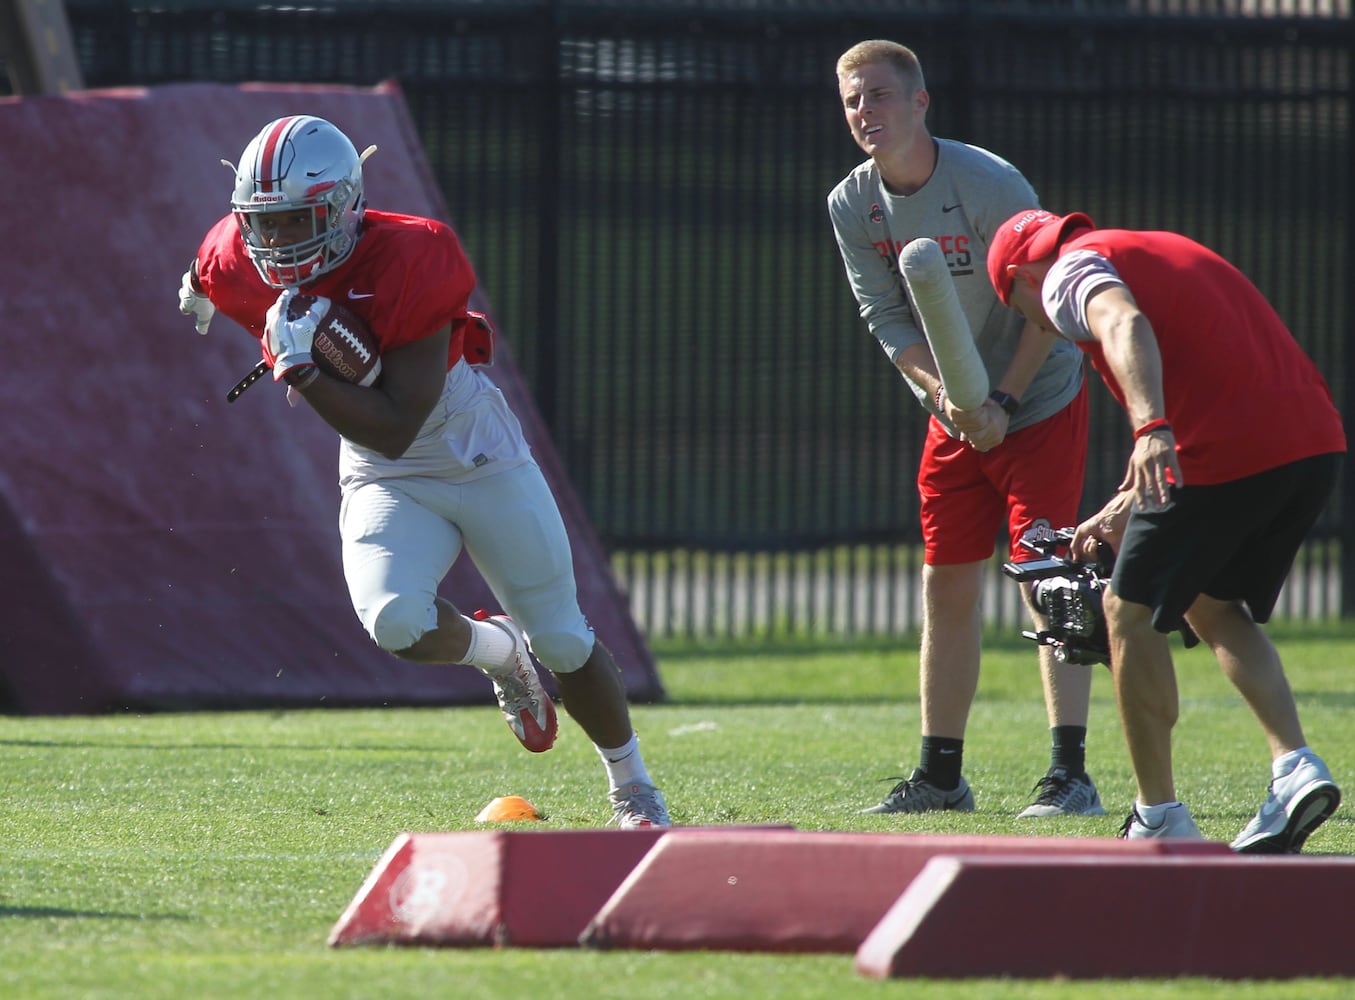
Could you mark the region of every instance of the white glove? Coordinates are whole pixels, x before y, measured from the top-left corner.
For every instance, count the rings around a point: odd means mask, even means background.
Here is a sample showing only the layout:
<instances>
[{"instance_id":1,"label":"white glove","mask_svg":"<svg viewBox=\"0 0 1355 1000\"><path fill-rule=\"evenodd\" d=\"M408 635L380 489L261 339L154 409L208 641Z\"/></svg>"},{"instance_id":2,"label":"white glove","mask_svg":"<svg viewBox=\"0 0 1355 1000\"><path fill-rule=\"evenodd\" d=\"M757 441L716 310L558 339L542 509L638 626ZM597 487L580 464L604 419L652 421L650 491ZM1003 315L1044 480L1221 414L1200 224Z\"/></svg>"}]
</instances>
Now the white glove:
<instances>
[{"instance_id":1,"label":"white glove","mask_svg":"<svg viewBox=\"0 0 1355 1000\"><path fill-rule=\"evenodd\" d=\"M311 353L315 331L328 312L331 299L321 296L315 297L308 310L295 319L288 319L289 306L296 292L289 288L283 291L267 312L265 326L264 353L272 368L274 381L282 380L285 376L289 384L294 384L304 373L304 369L316 367Z\"/></svg>"},{"instance_id":2,"label":"white glove","mask_svg":"<svg viewBox=\"0 0 1355 1000\"><path fill-rule=\"evenodd\" d=\"M214 305L206 295L195 290L193 283L192 269L184 273L179 294L179 309L185 315L192 315L196 317L196 329L199 334L205 335L216 310Z\"/></svg>"}]
</instances>

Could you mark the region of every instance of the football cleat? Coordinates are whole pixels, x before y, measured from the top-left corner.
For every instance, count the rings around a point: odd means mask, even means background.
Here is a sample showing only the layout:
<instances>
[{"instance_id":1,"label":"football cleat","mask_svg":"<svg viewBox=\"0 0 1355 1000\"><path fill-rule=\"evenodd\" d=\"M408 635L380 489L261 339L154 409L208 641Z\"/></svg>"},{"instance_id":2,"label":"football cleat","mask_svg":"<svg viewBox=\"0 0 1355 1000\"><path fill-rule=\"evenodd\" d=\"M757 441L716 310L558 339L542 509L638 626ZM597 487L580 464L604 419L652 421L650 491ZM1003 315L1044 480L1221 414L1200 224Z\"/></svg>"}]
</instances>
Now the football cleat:
<instances>
[{"instance_id":1,"label":"football cleat","mask_svg":"<svg viewBox=\"0 0 1355 1000\"><path fill-rule=\"evenodd\" d=\"M663 796L655 786L644 783L636 783L610 790L609 797L613 807L613 815L607 824L623 829L641 829L667 827L673 826Z\"/></svg>"},{"instance_id":2,"label":"football cleat","mask_svg":"<svg viewBox=\"0 0 1355 1000\"><path fill-rule=\"evenodd\" d=\"M512 658L499 674L489 673L503 717L522 745L531 752L538 753L551 749L558 735L558 718L554 704L545 691L529 654L523 633L509 617L502 615L490 615L482 610L474 613L476 620L492 623L505 630L513 640L514 650Z\"/></svg>"}]
</instances>

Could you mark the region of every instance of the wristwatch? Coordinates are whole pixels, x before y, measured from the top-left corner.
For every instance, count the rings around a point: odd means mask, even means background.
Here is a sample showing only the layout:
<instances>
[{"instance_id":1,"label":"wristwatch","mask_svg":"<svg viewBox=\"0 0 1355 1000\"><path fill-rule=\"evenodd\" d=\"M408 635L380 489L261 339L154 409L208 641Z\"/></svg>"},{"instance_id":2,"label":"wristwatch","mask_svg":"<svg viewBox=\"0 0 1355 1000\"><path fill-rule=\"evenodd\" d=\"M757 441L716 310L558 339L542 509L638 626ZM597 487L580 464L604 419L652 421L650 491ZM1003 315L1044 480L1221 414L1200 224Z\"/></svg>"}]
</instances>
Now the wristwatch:
<instances>
[{"instance_id":1,"label":"wristwatch","mask_svg":"<svg viewBox=\"0 0 1355 1000\"><path fill-rule=\"evenodd\" d=\"M994 390L989 394L989 398L995 402L1010 416L1014 416L1018 411L1020 407L1020 401L1011 395L999 390Z\"/></svg>"}]
</instances>

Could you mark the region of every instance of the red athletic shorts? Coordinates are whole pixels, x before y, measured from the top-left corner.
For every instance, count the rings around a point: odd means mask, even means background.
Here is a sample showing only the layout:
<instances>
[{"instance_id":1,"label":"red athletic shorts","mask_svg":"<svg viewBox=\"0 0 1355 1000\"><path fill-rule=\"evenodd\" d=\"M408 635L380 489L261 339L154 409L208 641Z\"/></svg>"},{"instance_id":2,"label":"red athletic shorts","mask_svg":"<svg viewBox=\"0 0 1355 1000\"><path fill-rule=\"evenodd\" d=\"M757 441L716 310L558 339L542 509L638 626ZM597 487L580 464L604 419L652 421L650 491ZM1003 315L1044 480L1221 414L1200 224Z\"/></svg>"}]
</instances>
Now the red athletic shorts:
<instances>
[{"instance_id":1,"label":"red athletic shorts","mask_svg":"<svg viewBox=\"0 0 1355 1000\"><path fill-rule=\"evenodd\" d=\"M948 435L938 419L930 419L918 477L922 529L927 565L945 565L987 560L992 556L1005 518L1011 558L1019 562L1039 556L1018 544L1021 537L1038 538L1046 532L1076 524L1082 494L1088 438L1087 388L1085 383L1077 396L1061 412L1009 435L998 447L984 454Z\"/></svg>"}]
</instances>

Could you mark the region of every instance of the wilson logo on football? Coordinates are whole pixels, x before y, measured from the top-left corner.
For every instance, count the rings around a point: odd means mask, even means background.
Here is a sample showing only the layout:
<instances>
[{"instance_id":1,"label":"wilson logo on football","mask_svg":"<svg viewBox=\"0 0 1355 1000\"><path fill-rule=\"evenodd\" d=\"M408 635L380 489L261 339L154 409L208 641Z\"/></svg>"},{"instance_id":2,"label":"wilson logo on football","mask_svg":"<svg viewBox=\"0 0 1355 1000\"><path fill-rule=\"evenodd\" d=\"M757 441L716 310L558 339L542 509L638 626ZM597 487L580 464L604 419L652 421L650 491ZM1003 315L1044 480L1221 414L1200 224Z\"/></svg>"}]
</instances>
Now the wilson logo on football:
<instances>
[{"instance_id":1,"label":"wilson logo on football","mask_svg":"<svg viewBox=\"0 0 1355 1000\"><path fill-rule=\"evenodd\" d=\"M337 302L327 302L313 338L312 355L318 367L333 376L364 387L370 387L378 381L381 373L381 360L376 339L363 318ZM298 309L309 308L315 300L303 301L299 295L293 302Z\"/></svg>"},{"instance_id":2,"label":"wilson logo on football","mask_svg":"<svg viewBox=\"0 0 1355 1000\"><path fill-rule=\"evenodd\" d=\"M358 368L348 363L343 351L333 342L327 338L317 340L314 344L315 350L329 362L328 366L332 373L349 381L354 382L358 381Z\"/></svg>"}]
</instances>

